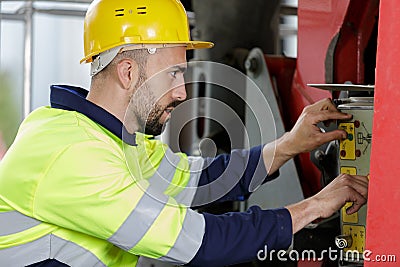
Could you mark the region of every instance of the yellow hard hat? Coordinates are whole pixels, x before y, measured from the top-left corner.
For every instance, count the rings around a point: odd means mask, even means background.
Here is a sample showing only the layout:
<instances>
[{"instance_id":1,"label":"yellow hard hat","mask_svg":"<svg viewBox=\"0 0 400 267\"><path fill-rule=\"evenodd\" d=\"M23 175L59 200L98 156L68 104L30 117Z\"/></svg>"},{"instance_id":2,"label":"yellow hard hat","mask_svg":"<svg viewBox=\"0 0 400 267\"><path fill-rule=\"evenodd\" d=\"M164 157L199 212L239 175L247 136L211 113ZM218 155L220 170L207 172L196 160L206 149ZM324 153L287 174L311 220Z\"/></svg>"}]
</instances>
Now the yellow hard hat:
<instances>
[{"instance_id":1,"label":"yellow hard hat","mask_svg":"<svg viewBox=\"0 0 400 267\"><path fill-rule=\"evenodd\" d=\"M188 20L184 7L179 0L96 0L92 2L87 11L84 23L84 58L80 61L88 63L93 62L93 57L105 51L119 46L135 44L142 45L147 48L150 44L158 45L162 44L185 45L188 49L211 48L214 43L201 41L191 41L190 38Z\"/></svg>"}]
</instances>

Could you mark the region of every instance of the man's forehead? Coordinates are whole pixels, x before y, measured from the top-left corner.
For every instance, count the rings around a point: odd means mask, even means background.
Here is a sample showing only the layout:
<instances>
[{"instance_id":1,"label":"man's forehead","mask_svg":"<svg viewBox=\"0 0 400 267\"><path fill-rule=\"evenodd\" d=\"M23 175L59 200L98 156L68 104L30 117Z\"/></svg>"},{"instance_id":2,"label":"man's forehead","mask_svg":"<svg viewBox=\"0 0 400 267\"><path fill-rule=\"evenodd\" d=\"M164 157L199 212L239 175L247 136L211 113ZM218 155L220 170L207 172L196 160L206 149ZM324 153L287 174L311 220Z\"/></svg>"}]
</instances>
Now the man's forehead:
<instances>
[{"instance_id":1,"label":"man's forehead","mask_svg":"<svg viewBox=\"0 0 400 267\"><path fill-rule=\"evenodd\" d=\"M166 48L160 49L154 54L149 56L148 61L148 67L159 69L158 70L175 68L180 71L185 71L187 67L186 54L186 47L173 47L171 48Z\"/></svg>"}]
</instances>

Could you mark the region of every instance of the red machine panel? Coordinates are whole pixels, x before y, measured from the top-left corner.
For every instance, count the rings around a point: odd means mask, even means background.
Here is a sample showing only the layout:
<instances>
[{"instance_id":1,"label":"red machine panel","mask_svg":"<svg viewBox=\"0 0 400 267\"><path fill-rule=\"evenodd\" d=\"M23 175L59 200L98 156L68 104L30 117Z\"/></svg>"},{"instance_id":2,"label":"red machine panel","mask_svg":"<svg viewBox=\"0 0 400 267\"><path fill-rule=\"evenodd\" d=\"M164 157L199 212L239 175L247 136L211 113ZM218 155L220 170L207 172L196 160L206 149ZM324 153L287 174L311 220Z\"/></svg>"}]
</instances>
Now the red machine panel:
<instances>
[{"instance_id":1,"label":"red machine panel","mask_svg":"<svg viewBox=\"0 0 400 267\"><path fill-rule=\"evenodd\" d=\"M368 202L366 247L371 253L369 257L370 261L365 261L365 267L382 266L399 266L400 258L400 217L396 208L400 202L400 171L398 159L396 152L400 151L400 127L396 120L400 113L400 74L400 22L398 18L400 14L400 6L398 1L388 0L381 0L379 19L379 24L375 98L375 104L371 159L371 173Z\"/></svg>"}]
</instances>

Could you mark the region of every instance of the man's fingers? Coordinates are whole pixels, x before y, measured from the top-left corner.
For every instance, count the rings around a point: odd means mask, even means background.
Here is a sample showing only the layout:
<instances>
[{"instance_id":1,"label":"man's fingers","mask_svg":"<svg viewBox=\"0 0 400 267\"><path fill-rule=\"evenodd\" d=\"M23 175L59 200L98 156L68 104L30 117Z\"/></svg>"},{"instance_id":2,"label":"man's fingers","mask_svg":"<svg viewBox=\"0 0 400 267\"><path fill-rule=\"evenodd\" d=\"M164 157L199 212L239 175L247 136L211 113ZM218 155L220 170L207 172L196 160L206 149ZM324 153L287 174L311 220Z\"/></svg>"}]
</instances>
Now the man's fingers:
<instances>
[{"instance_id":1,"label":"man's fingers","mask_svg":"<svg viewBox=\"0 0 400 267\"><path fill-rule=\"evenodd\" d=\"M367 202L367 198L366 198L359 193L360 192L355 191L354 192L351 198L352 206L346 209L346 213L350 215L356 212Z\"/></svg>"},{"instance_id":2,"label":"man's fingers","mask_svg":"<svg viewBox=\"0 0 400 267\"><path fill-rule=\"evenodd\" d=\"M337 179L339 186L346 189L346 202L352 202L352 206L349 207L346 211L347 214L351 214L357 211L367 202L368 194L368 178L365 176L353 175L341 174Z\"/></svg>"},{"instance_id":3,"label":"man's fingers","mask_svg":"<svg viewBox=\"0 0 400 267\"><path fill-rule=\"evenodd\" d=\"M364 184L359 181L354 180L352 185L353 189L365 199L369 198L368 197L368 185Z\"/></svg>"},{"instance_id":4,"label":"man's fingers","mask_svg":"<svg viewBox=\"0 0 400 267\"><path fill-rule=\"evenodd\" d=\"M345 139L347 136L346 132L342 130L335 130L328 132L319 134L319 143L322 144L327 143L334 140L338 140Z\"/></svg>"},{"instance_id":5,"label":"man's fingers","mask_svg":"<svg viewBox=\"0 0 400 267\"><path fill-rule=\"evenodd\" d=\"M343 184L352 186L354 185L358 185L362 186L366 188L368 187L369 181L367 177L366 176L356 175L341 174L339 179L342 179L343 183Z\"/></svg>"},{"instance_id":6,"label":"man's fingers","mask_svg":"<svg viewBox=\"0 0 400 267\"><path fill-rule=\"evenodd\" d=\"M350 175L346 174L341 174L323 189L315 196L317 201L328 204L327 205L326 209L321 210L321 217L325 218L331 215L331 211L335 211L343 207L346 203L351 202L353 205L346 209L347 214L351 214L356 212L367 202L368 194L368 178L365 176Z\"/></svg>"},{"instance_id":7,"label":"man's fingers","mask_svg":"<svg viewBox=\"0 0 400 267\"><path fill-rule=\"evenodd\" d=\"M324 111L315 112L315 113L311 115L314 124L318 124L316 123L332 120L346 120L351 118L353 116L350 114L344 113L336 111L322 110Z\"/></svg>"},{"instance_id":8,"label":"man's fingers","mask_svg":"<svg viewBox=\"0 0 400 267\"><path fill-rule=\"evenodd\" d=\"M367 176L355 175L353 175L351 176L354 181L359 183L360 184L367 186L368 186L369 182L369 178L368 180Z\"/></svg>"},{"instance_id":9,"label":"man's fingers","mask_svg":"<svg viewBox=\"0 0 400 267\"><path fill-rule=\"evenodd\" d=\"M321 101L326 107L326 109L330 110L331 111L337 111L336 105L333 103L331 99L327 98L328 99L325 99Z\"/></svg>"},{"instance_id":10,"label":"man's fingers","mask_svg":"<svg viewBox=\"0 0 400 267\"><path fill-rule=\"evenodd\" d=\"M311 111L319 111L324 110L337 111L336 107L333 103L331 99L327 98L325 98L307 107Z\"/></svg>"}]
</instances>

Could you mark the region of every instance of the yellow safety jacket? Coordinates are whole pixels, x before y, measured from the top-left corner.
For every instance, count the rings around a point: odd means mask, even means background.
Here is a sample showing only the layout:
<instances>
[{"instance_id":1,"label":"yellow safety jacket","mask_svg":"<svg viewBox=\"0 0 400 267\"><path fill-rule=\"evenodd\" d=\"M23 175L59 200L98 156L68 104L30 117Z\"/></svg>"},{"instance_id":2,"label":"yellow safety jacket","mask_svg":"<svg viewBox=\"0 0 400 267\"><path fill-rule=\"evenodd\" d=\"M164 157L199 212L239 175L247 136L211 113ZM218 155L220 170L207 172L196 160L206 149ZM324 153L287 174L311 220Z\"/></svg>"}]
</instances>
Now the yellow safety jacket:
<instances>
[{"instance_id":1,"label":"yellow safety jacket","mask_svg":"<svg viewBox=\"0 0 400 267\"><path fill-rule=\"evenodd\" d=\"M277 250L288 248L292 239L292 225L290 213L287 209L262 210L255 206L244 212L236 212L219 215L199 214L189 208L219 201L245 200L260 185L276 177L278 173L268 175L262 157L262 145L249 150L233 149L231 153L213 158L190 157L181 153L174 153L164 144L141 133L129 134L118 119L100 107L86 100L87 91L81 88L66 86L51 86L51 107L42 107L31 113L22 123L15 141L0 163L0 266L13 266L65 264L75 267L104 266L136 266L139 255L175 264L188 264L194 266L223 266L253 260L264 247Z\"/></svg>"},{"instance_id":2,"label":"yellow safety jacket","mask_svg":"<svg viewBox=\"0 0 400 267\"><path fill-rule=\"evenodd\" d=\"M193 187L197 184L203 164L202 158L192 158L180 153L174 154L167 146L140 133L134 135L134 143L129 144L101 125L79 112L49 107L42 107L31 113L24 121L19 130L15 141L0 164L0 266L23 266L49 259L55 259L71 266L135 266L139 255L162 260L176 264L187 264L195 255L201 245L205 226L204 217L188 208L194 196Z\"/></svg>"}]
</instances>

